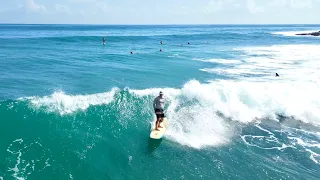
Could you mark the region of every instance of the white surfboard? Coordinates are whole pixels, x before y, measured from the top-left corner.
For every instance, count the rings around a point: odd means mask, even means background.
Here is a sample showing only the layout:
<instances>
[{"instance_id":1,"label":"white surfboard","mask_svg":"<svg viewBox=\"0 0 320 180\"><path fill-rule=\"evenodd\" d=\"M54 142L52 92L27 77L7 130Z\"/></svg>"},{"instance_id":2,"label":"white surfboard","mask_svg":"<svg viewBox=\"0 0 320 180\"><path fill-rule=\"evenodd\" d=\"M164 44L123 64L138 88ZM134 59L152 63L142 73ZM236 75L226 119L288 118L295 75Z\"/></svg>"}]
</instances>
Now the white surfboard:
<instances>
[{"instance_id":1,"label":"white surfboard","mask_svg":"<svg viewBox=\"0 0 320 180\"><path fill-rule=\"evenodd\" d=\"M167 128L167 119L165 118L164 117L163 122L159 123L161 124L159 125L163 127L158 129L161 131L156 131L155 128L155 122L152 123L151 133L150 134L150 138L155 139L161 139L165 133Z\"/></svg>"}]
</instances>

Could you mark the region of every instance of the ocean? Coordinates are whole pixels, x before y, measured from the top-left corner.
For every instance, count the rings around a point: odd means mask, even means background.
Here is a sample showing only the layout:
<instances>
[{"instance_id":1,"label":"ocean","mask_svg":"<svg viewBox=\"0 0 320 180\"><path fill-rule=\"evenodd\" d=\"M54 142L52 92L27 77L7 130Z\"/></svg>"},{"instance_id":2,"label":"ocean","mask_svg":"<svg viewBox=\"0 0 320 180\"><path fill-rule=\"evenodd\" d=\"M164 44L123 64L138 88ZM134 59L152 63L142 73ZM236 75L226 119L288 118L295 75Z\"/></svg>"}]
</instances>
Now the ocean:
<instances>
[{"instance_id":1,"label":"ocean","mask_svg":"<svg viewBox=\"0 0 320 180\"><path fill-rule=\"evenodd\" d=\"M320 175L320 41L319 37L295 36L297 32L320 30L320 25L131 25L36 25L2 24L0 31L0 180L66 179L135 180L149 179L166 180L210 180L214 179L243 180L271 179L278 180L319 179ZM162 140L153 140L149 138L151 124L155 119L152 103L158 92L162 90L166 99L165 112L168 122L168 129ZM101 44L103 36L107 40L106 45ZM274 77L277 72L280 76Z\"/></svg>"}]
</instances>

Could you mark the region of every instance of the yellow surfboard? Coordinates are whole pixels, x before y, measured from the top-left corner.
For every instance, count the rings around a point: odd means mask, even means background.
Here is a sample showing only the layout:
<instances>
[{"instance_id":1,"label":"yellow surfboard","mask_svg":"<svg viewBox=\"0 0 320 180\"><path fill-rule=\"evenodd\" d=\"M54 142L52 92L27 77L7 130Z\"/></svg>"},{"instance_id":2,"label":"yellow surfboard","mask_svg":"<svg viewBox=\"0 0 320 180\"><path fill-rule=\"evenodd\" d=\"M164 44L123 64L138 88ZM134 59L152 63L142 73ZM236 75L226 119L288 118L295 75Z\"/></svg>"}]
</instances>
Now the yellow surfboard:
<instances>
[{"instance_id":1,"label":"yellow surfboard","mask_svg":"<svg viewBox=\"0 0 320 180\"><path fill-rule=\"evenodd\" d=\"M165 118L164 117L163 122L159 123L161 124L159 125L163 127L158 129L161 131L156 131L155 128L155 122L152 123L151 133L150 134L150 138L155 139L161 139L165 133L167 128L167 119Z\"/></svg>"}]
</instances>

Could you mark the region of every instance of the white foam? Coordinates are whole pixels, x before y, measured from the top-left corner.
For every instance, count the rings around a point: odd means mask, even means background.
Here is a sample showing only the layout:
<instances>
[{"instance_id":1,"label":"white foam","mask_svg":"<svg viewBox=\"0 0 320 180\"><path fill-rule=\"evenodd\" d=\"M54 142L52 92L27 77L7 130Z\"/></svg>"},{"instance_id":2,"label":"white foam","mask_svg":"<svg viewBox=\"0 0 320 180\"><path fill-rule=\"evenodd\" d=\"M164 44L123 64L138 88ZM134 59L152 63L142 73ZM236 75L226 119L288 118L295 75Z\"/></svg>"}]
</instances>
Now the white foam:
<instances>
[{"instance_id":1,"label":"white foam","mask_svg":"<svg viewBox=\"0 0 320 180\"><path fill-rule=\"evenodd\" d=\"M315 159L319 157L320 157L320 155L314 152L309 149L306 149L306 151L310 153L310 157L309 158L314 162L318 164L320 164L319 162L320 160Z\"/></svg>"},{"instance_id":2,"label":"white foam","mask_svg":"<svg viewBox=\"0 0 320 180\"><path fill-rule=\"evenodd\" d=\"M171 99L170 104L167 110L167 116L168 116L170 125L167 133L167 137L184 145L187 145L196 148L200 148L206 146L216 146L224 144L229 142L232 135L231 130L227 124L225 124L224 120L216 115L216 110L218 110L214 108L215 102L214 104L213 100L218 98L219 95L215 93L210 91L210 85L201 84L197 81L193 80L185 84L183 88L179 90L179 93L174 95Z\"/></svg>"},{"instance_id":3,"label":"white foam","mask_svg":"<svg viewBox=\"0 0 320 180\"><path fill-rule=\"evenodd\" d=\"M315 141L309 141L305 142L306 140L304 141L303 139L295 137L289 137L289 139L295 140L298 144L304 147L319 148L320 150L320 143Z\"/></svg>"},{"instance_id":4,"label":"white foam","mask_svg":"<svg viewBox=\"0 0 320 180\"><path fill-rule=\"evenodd\" d=\"M256 147L262 149L270 150L271 149L275 149L282 150L290 147L291 148L295 148L294 146L283 144L285 143L280 142L278 138L270 131L264 128L263 128L258 124L257 123L256 127L262 131L268 134L268 135L263 136L249 135L242 135L241 137L244 143L248 145L249 146ZM261 142L266 142L262 145L256 144L255 140L260 143ZM253 141L249 142L250 138Z\"/></svg>"},{"instance_id":5,"label":"white foam","mask_svg":"<svg viewBox=\"0 0 320 180\"><path fill-rule=\"evenodd\" d=\"M16 179L20 180L24 180L24 177L19 177L19 170L20 172L19 168L18 168L21 162L21 159L22 153L20 148L18 151L15 151L11 150L11 148L13 145L13 144L17 142L18 143L20 144L24 141L21 139L17 139L15 140L14 140L12 144L11 143L7 149L7 153L8 152L14 155L17 155L16 163L14 167L13 168L9 168L8 171L12 171L14 172L12 176Z\"/></svg>"},{"instance_id":6,"label":"white foam","mask_svg":"<svg viewBox=\"0 0 320 180\"><path fill-rule=\"evenodd\" d=\"M217 146L229 142L232 136L232 123L228 124L224 119L216 115L217 112L222 113L226 118L243 123L248 123L253 121L257 118L261 119L267 117L276 119L278 114L280 114L295 118L304 122L320 125L320 117L319 113L320 105L320 96L317 95L320 91L320 84L313 82L287 82L283 81L265 82L237 81L215 81L203 84L196 80L192 80L184 84L183 88L156 88L137 90L129 90L127 91L138 98L144 98L140 106L148 109L140 112L149 114L152 107L153 98L158 95L159 91L163 91L167 101L166 115L168 116L170 125L168 130L167 137L176 142L196 148L208 146ZM114 101L114 93L118 90L112 90L105 93L86 95L79 95L73 96L62 93L56 93L50 96L39 98L31 98L32 105L38 108L43 107L51 111L57 111L63 114L85 109L92 105L106 104ZM134 107L134 102L125 101L121 107L112 107L124 114L119 121L126 123L130 117L130 113Z\"/></svg>"},{"instance_id":7,"label":"white foam","mask_svg":"<svg viewBox=\"0 0 320 180\"><path fill-rule=\"evenodd\" d=\"M299 45L277 45L273 46L251 47L237 48L233 49L239 53L242 53L242 63L236 66L225 68L204 68L200 70L208 73L229 75L234 78L235 76L238 79L252 80L267 81L273 80L276 72L282 77L277 79L289 81L319 81L320 77L320 50L320 45L307 45L301 44ZM243 75L252 75L249 77L243 77Z\"/></svg>"},{"instance_id":8,"label":"white foam","mask_svg":"<svg viewBox=\"0 0 320 180\"><path fill-rule=\"evenodd\" d=\"M247 65L243 65L243 66L238 66L238 68L240 69L237 70L225 68L208 68L200 69L200 71L206 72L214 74L229 75L265 75L269 74L260 70L262 69L258 69L256 68L253 70L247 69L251 66ZM239 67L243 68L241 70ZM253 67L252 65L251 67Z\"/></svg>"},{"instance_id":9,"label":"white foam","mask_svg":"<svg viewBox=\"0 0 320 180\"><path fill-rule=\"evenodd\" d=\"M192 60L195 60L203 62L215 63L224 64L238 64L242 62L238 60L222 59L203 59L195 58Z\"/></svg>"},{"instance_id":10,"label":"white foam","mask_svg":"<svg viewBox=\"0 0 320 180\"><path fill-rule=\"evenodd\" d=\"M296 143L303 147L306 151L310 153L310 157L309 158L314 162L318 164L319 164L320 160L320 155L314 152L313 150L318 149L318 150L320 149L320 145L319 142L312 140L305 140L301 138L295 137L287 137L292 140Z\"/></svg>"},{"instance_id":11,"label":"white foam","mask_svg":"<svg viewBox=\"0 0 320 180\"><path fill-rule=\"evenodd\" d=\"M164 92L164 96L168 97L166 98L172 98L170 97L175 96L179 94L179 90L178 89L170 88L148 88L150 89L136 90L131 90L130 88L129 92L134 94L140 97L147 96L151 96L153 97L159 95L159 92L162 91Z\"/></svg>"},{"instance_id":12,"label":"white foam","mask_svg":"<svg viewBox=\"0 0 320 180\"><path fill-rule=\"evenodd\" d=\"M23 139L15 139L8 147L6 151L10 153L12 157L16 158L15 164L14 167L10 167L8 168L8 172L14 172L11 176L18 180L21 180L28 179L28 176L32 174L35 170L35 166L39 167L41 163L39 162L43 162L44 159L46 155L46 151L43 150L41 145L38 141L30 143L25 143ZM30 149L35 150L35 148L39 148L43 151L36 151L38 152L42 152L37 154L37 159L35 160L31 160L27 158L31 158L27 154L30 153ZM48 159L43 163L45 164L42 170L47 167L50 166L49 162L50 158L46 158ZM8 164L13 164L10 160Z\"/></svg>"},{"instance_id":13,"label":"white foam","mask_svg":"<svg viewBox=\"0 0 320 180\"><path fill-rule=\"evenodd\" d=\"M167 134L169 138L183 144L198 148L205 146L214 146L226 143L230 140L230 129L223 119L216 116L216 112L220 112L235 121L246 123L252 122L257 118L261 118L268 117L276 119L277 114L281 114L294 117L305 122L316 124L320 124L320 117L317 112L320 107L320 97L317 95L320 90L320 86L316 83L308 82L304 83L300 82L293 82L289 83L283 82L276 82L216 81L206 84L202 84L195 80L191 80L181 89L161 89L169 98L169 106L167 110L170 126ZM147 89L145 90L133 90L132 92L139 94L141 96L156 96L160 89ZM281 146L279 148L285 148Z\"/></svg>"},{"instance_id":14,"label":"white foam","mask_svg":"<svg viewBox=\"0 0 320 180\"><path fill-rule=\"evenodd\" d=\"M113 99L114 94L119 90L115 88L109 92L89 95L68 95L61 91L56 92L51 95L52 96L38 97L34 97L28 98L33 106L33 107L38 108L38 109L43 107L49 112L59 112L61 115L66 114L72 113L78 110L86 110L89 106L93 105L97 105L106 104L110 103Z\"/></svg>"},{"instance_id":15,"label":"white foam","mask_svg":"<svg viewBox=\"0 0 320 180\"><path fill-rule=\"evenodd\" d=\"M258 136L246 135L241 136L241 137L244 143L248 145L249 146L256 147L256 148L269 150L274 149L282 150L291 147L289 148L294 148L293 146L289 146L285 144L279 142L277 138L272 135L270 137L264 136ZM257 139L261 142L262 141L266 141L275 143L275 144L279 146L277 146L271 145L270 147L263 147L258 145L254 143L248 142L248 140L246 140L250 138L253 139ZM266 146L269 144L265 143L265 146ZM280 145L281 143L281 147Z\"/></svg>"}]
</instances>

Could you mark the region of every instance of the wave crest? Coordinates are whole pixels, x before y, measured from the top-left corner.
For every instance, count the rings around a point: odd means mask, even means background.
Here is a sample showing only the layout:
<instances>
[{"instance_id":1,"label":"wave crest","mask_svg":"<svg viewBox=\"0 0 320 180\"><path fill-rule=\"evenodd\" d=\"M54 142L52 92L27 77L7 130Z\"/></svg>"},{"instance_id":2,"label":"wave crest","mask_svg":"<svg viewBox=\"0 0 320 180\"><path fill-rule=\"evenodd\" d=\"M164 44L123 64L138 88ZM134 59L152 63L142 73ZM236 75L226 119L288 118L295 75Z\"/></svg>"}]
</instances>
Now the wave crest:
<instances>
[{"instance_id":1,"label":"wave crest","mask_svg":"<svg viewBox=\"0 0 320 180\"><path fill-rule=\"evenodd\" d=\"M205 146L217 146L229 142L233 131L232 123L228 123L227 119L246 124L263 118L276 119L281 115L294 118L301 121L318 125L320 124L320 117L317 110L320 109L320 99L317 95L320 90L320 85L313 83L307 83L255 82L217 81L203 84L196 80L191 80L184 85L181 89L167 88L158 88L139 90L121 90L114 88L110 92L88 95L67 95L61 91L53 93L51 96L28 98L32 107L38 109L43 109L48 112L58 112L62 115L73 113L80 110L84 111L91 106L107 105L105 109L111 107L113 112L119 112L119 120L122 124L138 111L140 115L146 114L142 117L149 117L153 114L152 107L153 98L162 90L167 98L166 112L170 125L168 130L167 137L179 143L197 148ZM153 119L142 119L151 122ZM113 102L117 103L114 105L108 105Z\"/></svg>"}]
</instances>

